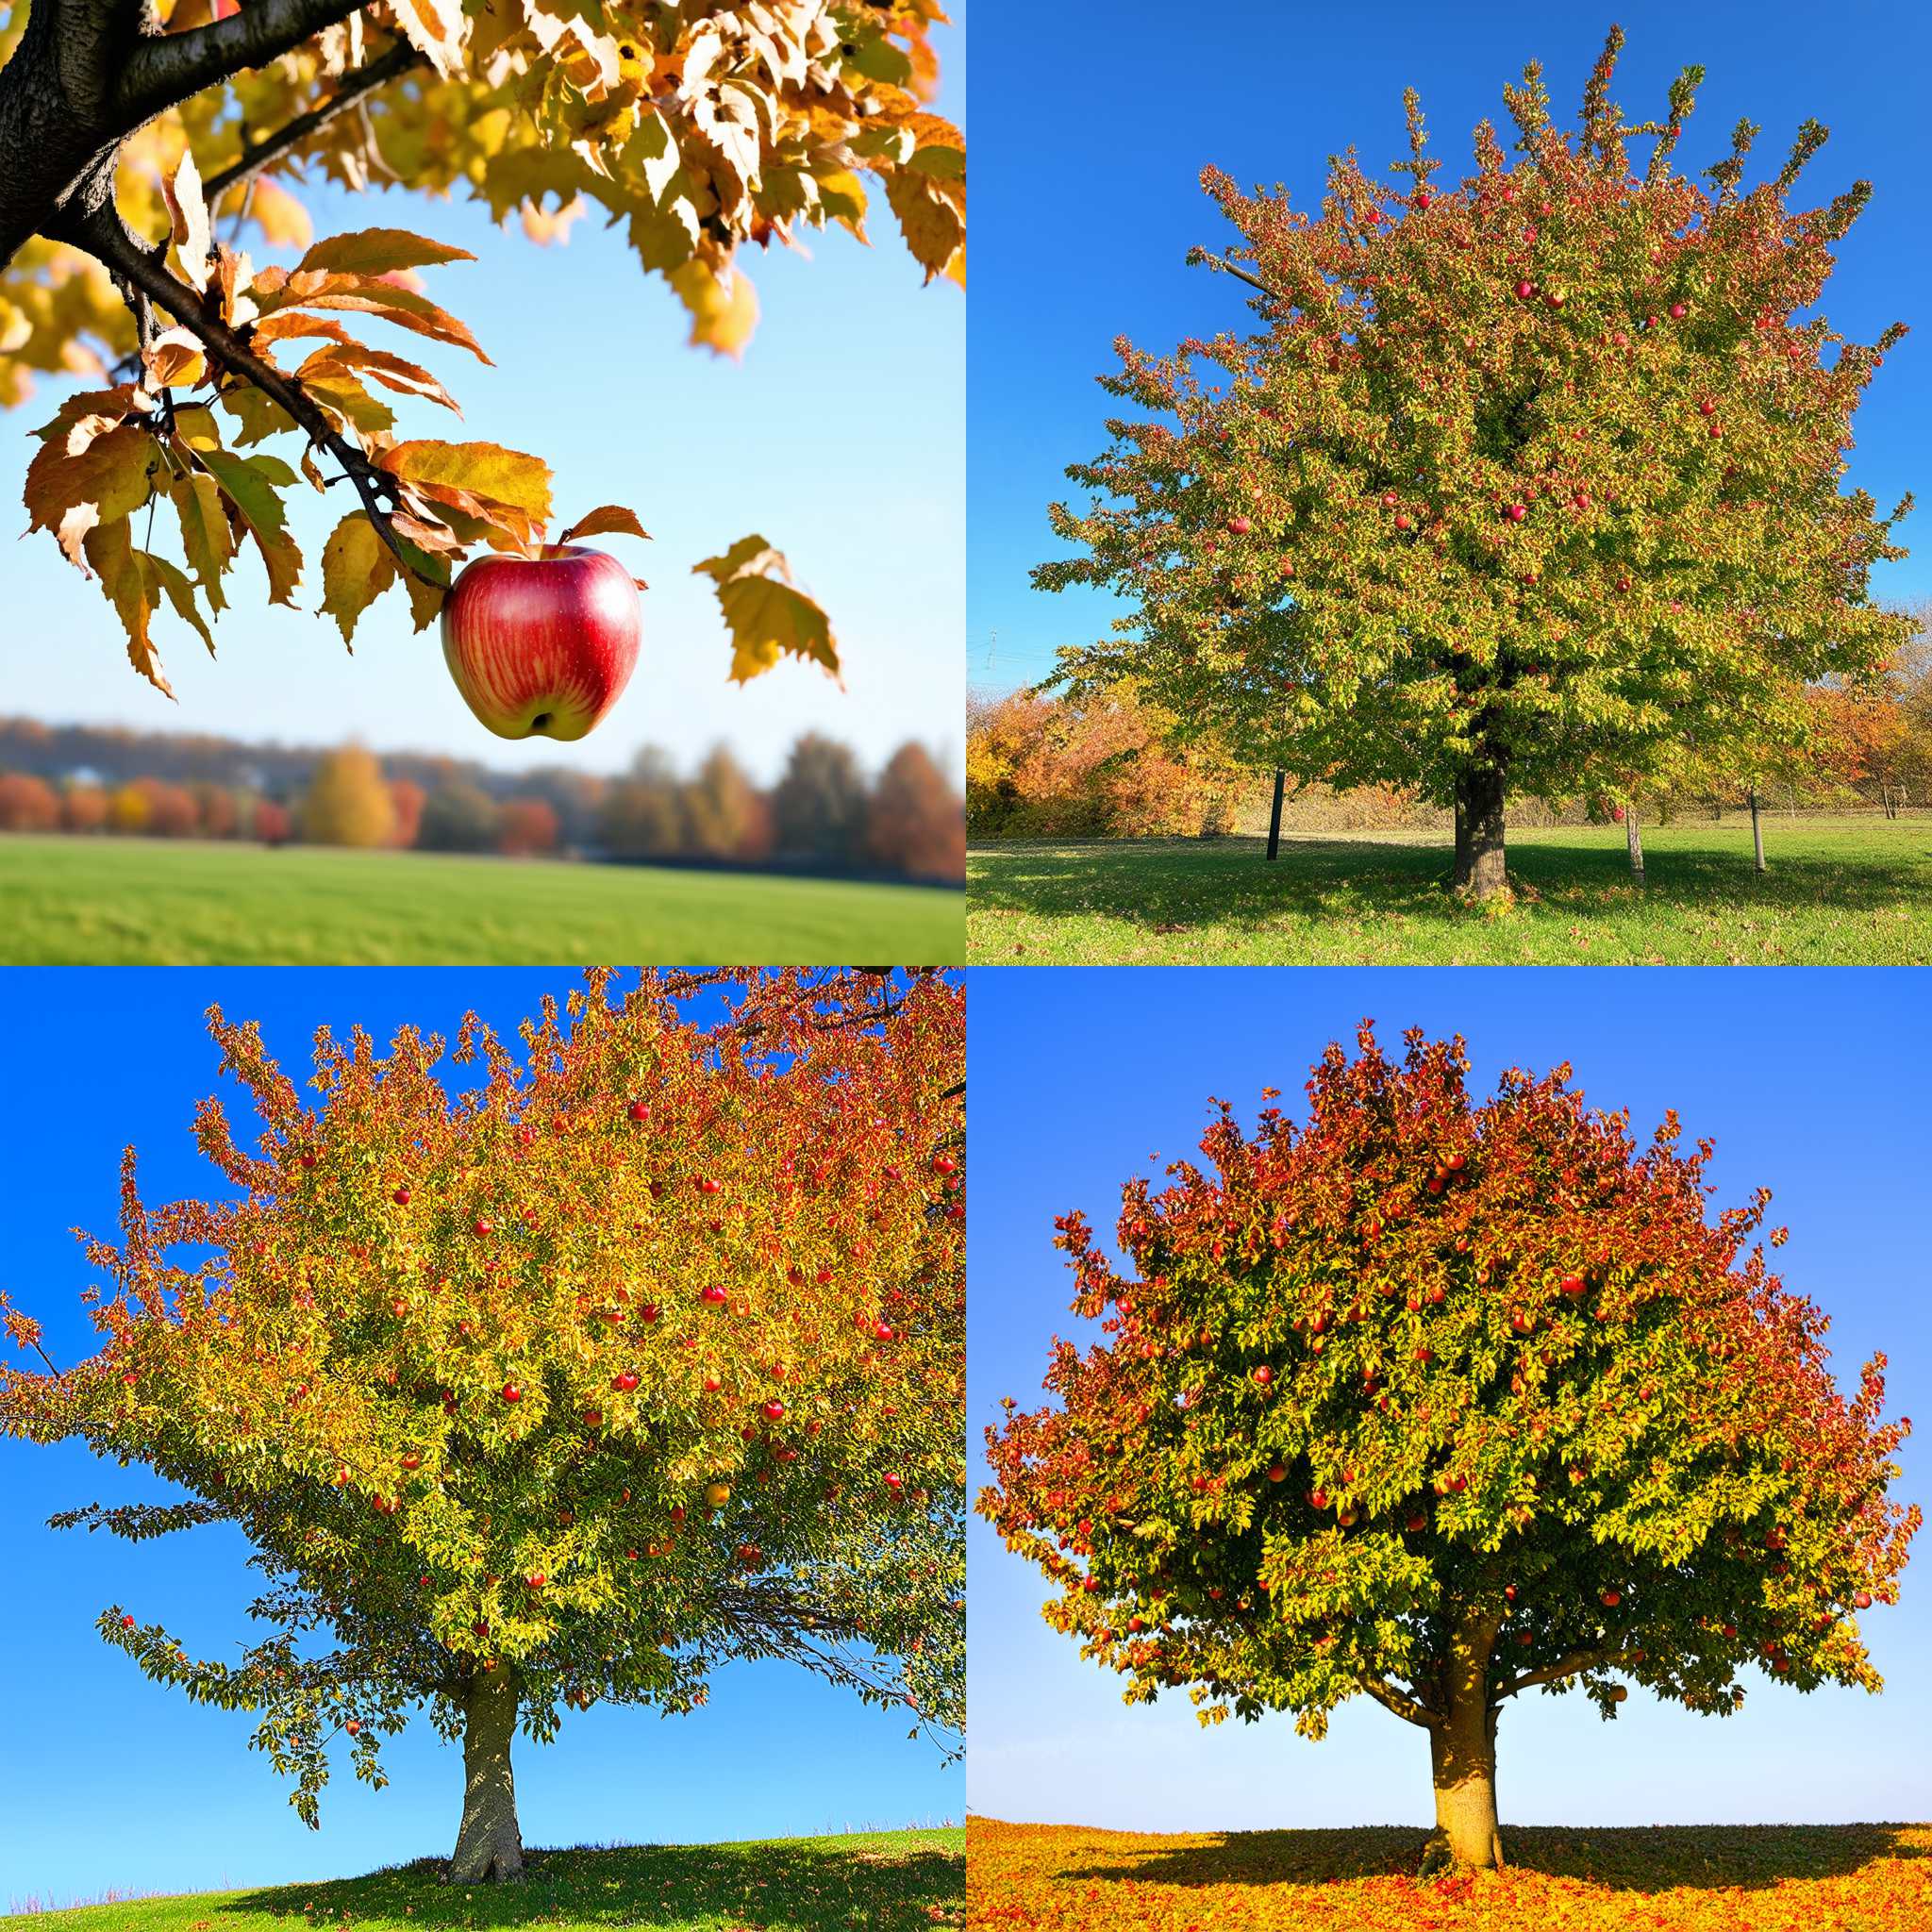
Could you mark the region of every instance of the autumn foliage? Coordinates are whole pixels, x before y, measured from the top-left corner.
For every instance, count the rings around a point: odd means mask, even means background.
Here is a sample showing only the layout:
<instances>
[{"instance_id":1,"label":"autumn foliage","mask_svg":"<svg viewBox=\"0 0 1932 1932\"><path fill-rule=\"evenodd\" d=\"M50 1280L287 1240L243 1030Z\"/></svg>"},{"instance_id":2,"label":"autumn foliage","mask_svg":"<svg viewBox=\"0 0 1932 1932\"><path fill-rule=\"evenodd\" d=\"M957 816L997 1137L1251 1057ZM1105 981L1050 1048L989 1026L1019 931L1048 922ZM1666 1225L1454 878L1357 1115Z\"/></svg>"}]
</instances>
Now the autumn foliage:
<instances>
[{"instance_id":1,"label":"autumn foliage","mask_svg":"<svg viewBox=\"0 0 1932 1932\"><path fill-rule=\"evenodd\" d=\"M1112 1832L1072 1826L1014 1824L974 1816L967 1824L968 1924L1015 1932L1088 1932L1094 1926L1132 1925L1152 1932L1547 1932L1555 1925L1589 1932L1917 1932L1924 1922L1924 1860L1932 1850L1932 1827L1904 1825L1521 1829L1511 1832L1512 1864L1504 1874L1422 1880L1415 1874L1422 1834L1394 1828L1175 1834Z\"/></svg>"},{"instance_id":2,"label":"autumn foliage","mask_svg":"<svg viewBox=\"0 0 1932 1932\"><path fill-rule=\"evenodd\" d=\"M865 240L874 192L924 275L963 281L964 151L958 131L925 107L937 84L934 0L859 7L808 0L701 8L620 3L564 13L443 1L367 7L302 0L237 26L235 8L164 0L156 8L102 24L100 53L115 65L114 32L126 36L121 88L88 93L89 66L60 73L23 5L0 10L0 121L10 133L37 89L48 125L99 119L99 139L80 142L86 182L67 182L45 142L25 158L57 170L37 189L15 150L0 265L0 403L19 402L38 371L93 376L42 428L25 491L31 529L45 529L116 610L135 669L164 691L156 620L174 620L208 645L239 557L253 552L272 603L292 604L307 565L288 527L287 491L347 480L358 499L323 546L320 605L348 638L372 601L400 585L419 630L436 617L457 564L480 550L534 554L550 536L644 535L635 512L613 505L558 517L546 461L488 441L450 441L400 428L396 403L457 409L441 379L388 344L403 336L490 358L442 296L443 271L466 251L391 225L315 238L304 199L312 184L458 191L543 242L593 211L685 305L693 343L740 354L758 311L744 255L838 225ZM750 535L689 566L713 578L741 680L792 653L839 669L830 623L766 539ZM259 265L237 246L242 229L290 259ZM372 342L359 331L378 321L396 335Z\"/></svg>"},{"instance_id":3,"label":"autumn foliage","mask_svg":"<svg viewBox=\"0 0 1932 1932\"><path fill-rule=\"evenodd\" d=\"M239 1138L218 1100L200 1107L196 1137L224 1183L208 1200L146 1206L126 1155L120 1240L91 1240L97 1352L71 1367L0 1371L0 1429L40 1442L77 1437L102 1455L146 1463L179 1491L165 1504L92 1506L58 1518L136 1539L217 1522L244 1531L265 1581L251 1609L266 1632L233 1661L192 1658L158 1621L114 1605L101 1613L102 1638L192 1700L258 1713L255 1738L311 1824L335 1750L380 1785L382 1746L420 1709L466 1746L470 1784L453 1877L513 1876L522 1859L508 1767L511 1729L548 1742L567 1711L609 1703L695 1709L714 1670L739 1657L787 1657L945 1740L962 1719L962 991L938 974L654 974L620 995L607 974L525 1024L520 1049L469 1019L441 1074L446 1042L405 1028L383 1054L366 1035L317 1034L312 1101L269 1059L257 1029L210 1010L211 1037L261 1119L258 1140ZM8 1312L17 1353L40 1347L39 1324Z\"/></svg>"},{"instance_id":4,"label":"autumn foliage","mask_svg":"<svg viewBox=\"0 0 1932 1932\"><path fill-rule=\"evenodd\" d=\"M1121 342L1122 368L1102 385L1126 407L1105 455L1068 473L1093 492L1086 509L1055 506L1052 525L1078 553L1038 569L1040 587L1105 586L1131 606L1108 641L1065 652L1057 680L1077 695L1130 677L1187 732L1213 735L1250 764L1333 783L1409 786L1457 813L1457 883L1481 897L1504 889L1503 812L1507 796L1621 792L1690 755L1788 743L1804 732L1807 683L1875 673L1906 641L1907 621L1870 601L1871 566L1904 555L1867 494L1842 487L1855 409L1904 326L1855 344L1815 311L1842 240L1870 195L1861 182L1809 208L1790 197L1826 131L1807 122L1776 172L1746 187L1755 126L1740 122L1728 156L1696 179L1674 164L1703 70L1687 70L1657 120L1629 123L1610 97L1616 32L1587 82L1575 130L1557 126L1537 66L1505 92L1514 152L1488 122L1476 128L1474 172L1445 183L1409 95L1410 151L1385 182L1339 158L1315 215L1207 169L1202 182L1239 237L1224 257L1196 258L1257 285L1257 333L1191 341L1163 357Z\"/></svg>"},{"instance_id":5,"label":"autumn foliage","mask_svg":"<svg viewBox=\"0 0 1932 1932\"><path fill-rule=\"evenodd\" d=\"M1826 1682L1880 1689L1858 1629L1862 1611L1892 1601L1919 1512L1887 1497L1908 1421L1882 1421L1882 1356L1845 1397L1830 1376L1822 1311L1780 1282L1757 1237L1770 1196L1706 1216L1707 1143L1686 1152L1674 1115L1642 1144L1623 1117L1587 1110L1565 1067L1540 1078L1512 1070L1486 1103L1469 1097L1463 1047L1410 1034L1401 1059L1385 1058L1365 1022L1356 1058L1332 1045L1311 1075L1305 1126L1270 1102L1251 1135L1222 1104L1200 1145L1208 1164L1174 1163L1167 1189L1124 1188L1117 1267L1078 1213L1058 1223L1080 1317L1102 1324L1092 1347L1058 1342L1046 1382L1055 1403L987 1431L991 1484L978 1508L1054 1588L1044 1614L1141 1702L1186 1688L1207 1723L1286 1711L1317 1739L1337 1705L1363 1693L1428 1732L1444 1851L1459 1866L1493 1863L1495 1720L1510 1696L1576 1690L1613 1720L1630 1684L1705 1714L1735 1710L1751 1674L1807 1691Z\"/></svg>"},{"instance_id":6,"label":"autumn foliage","mask_svg":"<svg viewBox=\"0 0 1932 1932\"><path fill-rule=\"evenodd\" d=\"M970 708L967 749L968 821L975 838L1191 836L1229 830L1244 797L1258 793L1258 774L1231 768L1208 743L1187 742L1171 717L1144 701L1127 685L1059 702L1024 691Z\"/></svg>"}]
</instances>

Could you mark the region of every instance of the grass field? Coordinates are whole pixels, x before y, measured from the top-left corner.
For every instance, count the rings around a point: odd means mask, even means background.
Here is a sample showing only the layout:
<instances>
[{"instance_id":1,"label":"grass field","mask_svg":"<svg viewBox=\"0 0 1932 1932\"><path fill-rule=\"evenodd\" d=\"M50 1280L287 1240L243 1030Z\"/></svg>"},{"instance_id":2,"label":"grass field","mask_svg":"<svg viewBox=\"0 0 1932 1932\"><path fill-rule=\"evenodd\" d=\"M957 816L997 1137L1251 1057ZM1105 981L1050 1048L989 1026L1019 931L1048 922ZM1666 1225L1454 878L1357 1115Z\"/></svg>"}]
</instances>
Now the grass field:
<instances>
[{"instance_id":1,"label":"grass field","mask_svg":"<svg viewBox=\"0 0 1932 1932\"><path fill-rule=\"evenodd\" d=\"M1314 1830L1156 1837L973 1819L968 1825L968 1924L974 1927L1074 1932L1108 1926L1153 1932L1919 1932L1932 1925L1932 1826L1880 1825L1617 1829L1504 1828L1506 1872L1487 1879L1416 1880L1425 1833L1407 1829Z\"/></svg>"},{"instance_id":2,"label":"grass field","mask_svg":"<svg viewBox=\"0 0 1932 1932\"><path fill-rule=\"evenodd\" d=\"M509 1887L453 1888L441 1883L433 1858L361 1877L249 1891L144 1899L16 1917L3 1923L71 1932L287 1932L290 1927L356 1928L356 1932L468 1932L473 1928L543 1926L551 1932L620 1925L666 1932L927 1932L963 1925L963 1831L937 1829L732 1844L539 1852L527 1855L525 1881Z\"/></svg>"},{"instance_id":3,"label":"grass field","mask_svg":"<svg viewBox=\"0 0 1932 1932\"><path fill-rule=\"evenodd\" d=\"M1511 828L1507 858L1518 899L1506 913L1460 907L1443 891L1452 856L1443 841L1413 834L1357 834L1284 841L1278 861L1266 863L1260 840L997 843L974 847L969 861L968 958L976 963L1458 964L1917 964L1932 962L1932 817L1765 819L1768 872L1754 874L1748 819L1680 824L1645 829L1646 885L1632 882L1622 827Z\"/></svg>"},{"instance_id":4,"label":"grass field","mask_svg":"<svg viewBox=\"0 0 1932 1932\"><path fill-rule=\"evenodd\" d=\"M963 956L963 901L955 890L752 874L395 853L143 840L0 836L0 964L403 964L477 963L826 964L869 961L957 965Z\"/></svg>"}]
</instances>

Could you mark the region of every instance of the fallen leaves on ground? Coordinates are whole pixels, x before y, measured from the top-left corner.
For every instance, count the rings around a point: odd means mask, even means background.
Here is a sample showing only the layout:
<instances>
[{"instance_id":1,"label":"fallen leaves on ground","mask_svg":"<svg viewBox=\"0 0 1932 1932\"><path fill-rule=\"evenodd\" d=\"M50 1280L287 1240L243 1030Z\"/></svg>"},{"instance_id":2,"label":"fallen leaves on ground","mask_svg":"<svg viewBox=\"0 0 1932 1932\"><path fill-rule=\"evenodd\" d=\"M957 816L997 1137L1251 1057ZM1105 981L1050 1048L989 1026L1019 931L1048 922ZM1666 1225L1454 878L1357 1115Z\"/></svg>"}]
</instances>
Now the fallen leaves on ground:
<instances>
[{"instance_id":1,"label":"fallen leaves on ground","mask_svg":"<svg viewBox=\"0 0 1932 1932\"><path fill-rule=\"evenodd\" d=\"M1616 1828L1506 1827L1507 1871L1492 1876L1418 1880L1425 1832L1397 1827L1152 1836L972 1819L967 1829L968 1927L1077 1932L1103 1927L1161 1932L1919 1932L1932 1924L1932 1825L1889 1824Z\"/></svg>"}]
</instances>

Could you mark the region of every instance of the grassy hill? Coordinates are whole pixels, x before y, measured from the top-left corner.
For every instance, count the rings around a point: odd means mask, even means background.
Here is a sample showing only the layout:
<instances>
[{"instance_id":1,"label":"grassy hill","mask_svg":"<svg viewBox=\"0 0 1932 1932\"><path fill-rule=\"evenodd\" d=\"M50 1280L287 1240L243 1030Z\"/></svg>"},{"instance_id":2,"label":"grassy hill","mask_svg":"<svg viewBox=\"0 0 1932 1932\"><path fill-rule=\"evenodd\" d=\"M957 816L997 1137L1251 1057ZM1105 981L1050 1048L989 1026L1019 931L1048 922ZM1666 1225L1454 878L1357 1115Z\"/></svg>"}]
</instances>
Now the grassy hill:
<instances>
[{"instance_id":1,"label":"grassy hill","mask_svg":"<svg viewBox=\"0 0 1932 1932\"><path fill-rule=\"evenodd\" d=\"M561 1850L528 1854L525 1882L510 1887L453 1888L441 1884L433 1858L356 1878L229 1893L205 1893L91 1906L0 1921L11 1926L58 1932L290 1932L291 1927L355 1927L357 1932L432 1932L541 1925L549 1932L624 1926L668 1932L920 1932L963 1925L963 1833L956 1828L700 1846Z\"/></svg>"},{"instance_id":2,"label":"grassy hill","mask_svg":"<svg viewBox=\"0 0 1932 1932\"><path fill-rule=\"evenodd\" d=\"M1490 1879L1415 1880L1426 1833L1395 1827L1168 1836L1115 1833L1079 1827L1012 1824L974 1818L967 1825L970 1924L1051 1932L1127 1925L1156 1932L1922 1932L1932 1924L1932 1825L1899 1825L1503 1829L1507 1871Z\"/></svg>"},{"instance_id":3,"label":"grassy hill","mask_svg":"<svg viewBox=\"0 0 1932 1932\"><path fill-rule=\"evenodd\" d=\"M0 964L404 964L476 963L826 964L869 960L953 965L963 959L963 900L958 891L744 874L427 855L151 840L0 836Z\"/></svg>"},{"instance_id":4,"label":"grassy hill","mask_svg":"<svg viewBox=\"0 0 1932 1932\"><path fill-rule=\"evenodd\" d=\"M975 846L970 859L968 949L974 963L1481 964L1921 964L1932 962L1932 816L1788 818L1766 813L1767 874L1754 873L1747 819L1645 827L1646 885L1632 882L1621 826L1511 827L1507 858L1519 902L1503 917L1458 906L1443 892L1452 856L1442 837L1390 831L1284 840L1278 861L1264 862L1262 840L999 842Z\"/></svg>"}]
</instances>

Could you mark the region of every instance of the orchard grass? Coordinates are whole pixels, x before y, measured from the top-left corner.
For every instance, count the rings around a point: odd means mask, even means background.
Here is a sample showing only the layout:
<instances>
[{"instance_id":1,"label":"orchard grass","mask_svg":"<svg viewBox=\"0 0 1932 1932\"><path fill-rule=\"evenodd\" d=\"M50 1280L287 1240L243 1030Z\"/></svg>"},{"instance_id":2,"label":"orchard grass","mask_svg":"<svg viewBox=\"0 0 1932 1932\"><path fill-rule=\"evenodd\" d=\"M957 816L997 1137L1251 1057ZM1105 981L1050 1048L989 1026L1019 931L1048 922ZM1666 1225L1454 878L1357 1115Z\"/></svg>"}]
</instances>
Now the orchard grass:
<instances>
[{"instance_id":1,"label":"orchard grass","mask_svg":"<svg viewBox=\"0 0 1932 1932\"><path fill-rule=\"evenodd\" d=\"M1445 836L1383 831L1287 839L1271 865L1260 839L1091 841L1005 841L974 845L969 858L968 959L980 964L1922 964L1932 962L1932 812L1900 817L1763 815L1768 873L1756 875L1746 815L1643 827L1646 884L1633 883L1622 826L1511 827L1507 851L1515 901L1507 910L1461 905L1445 892L1452 857Z\"/></svg>"},{"instance_id":2,"label":"orchard grass","mask_svg":"<svg viewBox=\"0 0 1932 1932\"><path fill-rule=\"evenodd\" d=\"M940 888L756 874L439 855L137 839L0 835L0 964L587 964L624 960L667 963L830 964L890 958L924 964L958 964L964 944L961 894Z\"/></svg>"},{"instance_id":3,"label":"orchard grass","mask_svg":"<svg viewBox=\"0 0 1932 1932\"><path fill-rule=\"evenodd\" d=\"M765 1932L924 1932L963 1925L964 1832L956 1827L699 1846L557 1850L527 1853L525 1879L510 1886L449 1887L440 1880L440 1860L428 1859L359 1877L250 1890L133 1900L18 1917L5 1923L73 1932L276 1932L290 1926L355 1926L358 1932L468 1932L475 1928L542 1925L549 1932L571 1932L571 1928L629 1926L658 1932L735 1932L751 1924Z\"/></svg>"},{"instance_id":4,"label":"orchard grass","mask_svg":"<svg viewBox=\"0 0 1932 1932\"><path fill-rule=\"evenodd\" d=\"M967 1826L970 1923L1070 1932L1117 1924L1174 1932L1196 1926L1219 1932L1541 1932L1557 1925L1606 1932L1916 1932L1932 1920L1932 1826L1872 1824L1620 1828L1503 1827L1507 1870L1486 1878L1417 1879L1426 1832L1394 1827L1158 1836L972 1819Z\"/></svg>"}]
</instances>

